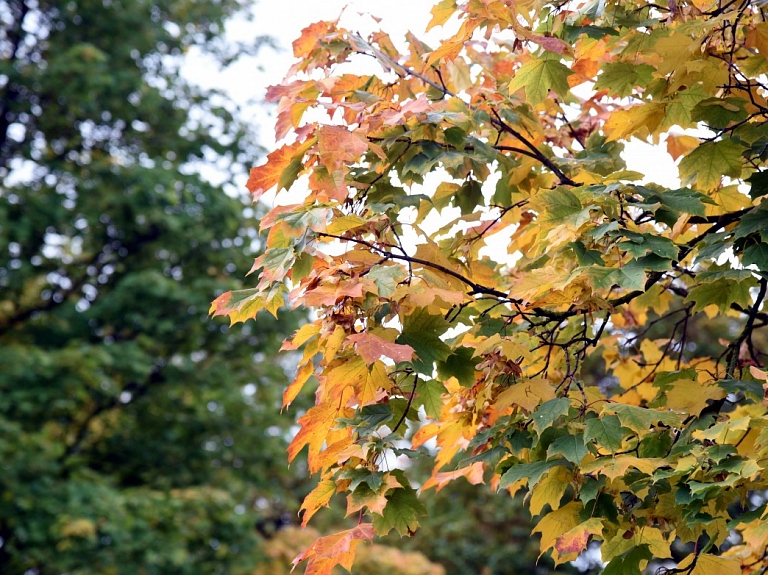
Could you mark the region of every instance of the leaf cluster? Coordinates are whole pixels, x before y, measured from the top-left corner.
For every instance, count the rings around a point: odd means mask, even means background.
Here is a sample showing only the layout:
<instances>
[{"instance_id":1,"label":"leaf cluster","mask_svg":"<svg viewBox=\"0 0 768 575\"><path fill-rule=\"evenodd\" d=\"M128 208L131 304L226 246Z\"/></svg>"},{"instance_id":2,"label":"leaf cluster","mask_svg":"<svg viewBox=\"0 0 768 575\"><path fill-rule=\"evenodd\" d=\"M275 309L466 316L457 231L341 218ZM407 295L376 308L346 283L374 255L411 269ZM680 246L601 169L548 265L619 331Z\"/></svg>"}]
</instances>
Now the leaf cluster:
<instances>
[{"instance_id":1,"label":"leaf cluster","mask_svg":"<svg viewBox=\"0 0 768 575\"><path fill-rule=\"evenodd\" d=\"M513 493L524 488L543 552L559 564L574 559L595 540L610 572L641 572L650 559L671 560L674 548L693 549L676 572L761 572L765 566L762 509L751 509L748 494L765 488L764 328L768 323L763 304L768 288L768 206L764 167L768 138L766 12L760 2L687 0L663 6L638 1L566 3L443 0L433 8L431 26L444 26L450 37L432 48L410 33L402 50L382 31L365 39L336 21L315 23L293 44L297 60L284 83L269 89L268 99L278 102L277 149L252 172L247 186L256 199L272 188L289 189L302 198L293 205L275 207L260 223L268 235L266 254L253 268L260 273L252 291L221 296L210 310L240 322L287 304L314 306L318 319L298 331L288 349L303 349L300 374L283 397L288 405L313 374L319 383L314 406L302 416L288 456L307 448L310 471L321 476L320 488L348 494L348 513L361 513L359 529L412 534L422 511L404 474L389 467L395 456L415 457L425 450L434 461L433 475L421 491L462 477ZM644 175L627 169L621 153L631 138L664 145L679 169L680 185L642 182ZM370 57L381 69L373 74L338 73L339 64ZM327 124L304 114L312 108L331 112ZM727 537L735 528L742 541L728 548ZM712 325L725 326L711 342Z\"/></svg>"}]
</instances>

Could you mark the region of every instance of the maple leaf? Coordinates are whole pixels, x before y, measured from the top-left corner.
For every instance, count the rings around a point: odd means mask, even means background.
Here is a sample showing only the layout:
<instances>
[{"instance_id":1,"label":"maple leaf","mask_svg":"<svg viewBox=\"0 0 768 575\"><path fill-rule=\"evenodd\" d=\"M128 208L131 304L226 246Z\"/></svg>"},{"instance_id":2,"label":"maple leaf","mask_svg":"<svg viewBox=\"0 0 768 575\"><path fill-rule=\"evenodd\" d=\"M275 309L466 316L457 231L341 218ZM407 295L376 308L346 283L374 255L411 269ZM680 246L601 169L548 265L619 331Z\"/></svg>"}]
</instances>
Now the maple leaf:
<instances>
[{"instance_id":1,"label":"maple leaf","mask_svg":"<svg viewBox=\"0 0 768 575\"><path fill-rule=\"evenodd\" d=\"M393 490L386 495L387 503L381 515L374 516L373 527L378 535L385 535L394 528L402 536L414 534L419 524L418 517L426 515L427 511L423 504L419 501L415 490L409 487L401 487Z\"/></svg>"},{"instance_id":2,"label":"maple leaf","mask_svg":"<svg viewBox=\"0 0 768 575\"><path fill-rule=\"evenodd\" d=\"M335 480L327 479L320 482L305 498L299 511L303 512L302 519L302 527L306 527L307 523L311 518L320 508L328 506L330 499L336 492L337 486Z\"/></svg>"},{"instance_id":3,"label":"maple leaf","mask_svg":"<svg viewBox=\"0 0 768 575\"><path fill-rule=\"evenodd\" d=\"M743 166L743 156L744 148L730 138L716 142L706 142L695 148L682 159L679 166L682 181L685 185L695 182L704 190L711 190L720 185L723 176L740 177Z\"/></svg>"},{"instance_id":4,"label":"maple leaf","mask_svg":"<svg viewBox=\"0 0 768 575\"><path fill-rule=\"evenodd\" d=\"M445 359L450 351L448 346L440 339L440 335L447 329L448 325L442 316L432 315L425 308L421 308L404 318L402 332L398 338L400 344L410 347L416 353L416 358L413 362L414 368L423 373L431 373L435 361Z\"/></svg>"},{"instance_id":5,"label":"maple leaf","mask_svg":"<svg viewBox=\"0 0 768 575\"><path fill-rule=\"evenodd\" d=\"M587 548L587 544L591 536L601 534L603 529L603 520L598 518L591 518L586 521L576 526L556 539L553 549L557 552L558 562L574 559L583 551Z\"/></svg>"},{"instance_id":6,"label":"maple leaf","mask_svg":"<svg viewBox=\"0 0 768 575\"><path fill-rule=\"evenodd\" d=\"M446 484L463 476L470 484L475 485L479 484L483 482L483 464L480 462L475 462L468 466L451 472L437 472L424 483L421 488L424 491L432 487L436 487L437 491L441 490Z\"/></svg>"},{"instance_id":7,"label":"maple leaf","mask_svg":"<svg viewBox=\"0 0 768 575\"><path fill-rule=\"evenodd\" d=\"M375 362L383 356L392 359L397 362L409 362L412 358L414 353L414 349L408 345L397 344L385 340L371 333L351 334L347 339L356 345L357 350L364 359L369 365Z\"/></svg>"},{"instance_id":8,"label":"maple leaf","mask_svg":"<svg viewBox=\"0 0 768 575\"><path fill-rule=\"evenodd\" d=\"M509 86L510 92L514 92L524 87L527 101L534 105L542 102L546 99L548 92L552 90L563 98L569 91L568 77L572 74L571 70L555 59L533 59L518 70Z\"/></svg>"},{"instance_id":9,"label":"maple leaf","mask_svg":"<svg viewBox=\"0 0 768 575\"><path fill-rule=\"evenodd\" d=\"M357 546L363 541L371 541L374 536L373 527L369 524L360 524L353 528L333 535L317 539L309 548L294 559L292 563L294 569L300 562L307 561L305 575L331 575L333 568L339 565L350 571L353 562Z\"/></svg>"},{"instance_id":10,"label":"maple leaf","mask_svg":"<svg viewBox=\"0 0 768 575\"><path fill-rule=\"evenodd\" d=\"M457 7L456 4L456 0L441 0L438 4L434 5L430 12L432 14L432 18L427 26L426 31L428 31L435 26L443 25L455 12Z\"/></svg>"},{"instance_id":11,"label":"maple leaf","mask_svg":"<svg viewBox=\"0 0 768 575\"><path fill-rule=\"evenodd\" d=\"M670 558L672 543L697 544L705 533L713 543L682 563L695 573L761 572L759 516L730 517L745 493L762 490L766 464L759 454L768 437L760 422L768 416L760 332L768 289L768 177L764 171L768 29L758 8L704 0L672 4L660 19L641 2L586 4L576 10L553 11L540 3L442 0L432 7L429 28L457 21L457 29L433 50L409 32L404 52L381 30L364 38L329 21L309 26L293 46L298 59L281 85L269 88L267 98L278 103L277 135L290 141L252 171L248 186L256 197L308 174L308 186L298 203L275 206L262 220L266 250L255 258L256 288L217 297L210 311L239 322L288 305L314 307L315 322L282 346L300 356L298 373L283 395L287 406L314 375L318 382L314 405L301 415L288 458L307 448L310 471L325 473L304 506L304 519L329 502L334 491L348 491L348 510L372 514L376 532L412 534L424 510L401 471L377 468L420 455L435 464L423 487L441 487L459 476L480 484L488 476L494 489L524 490L542 546L558 564L575 557L593 539L601 539L606 574L642 572L651 557ZM656 164L629 169L625 161L637 159L634 139L665 145L684 187L664 176ZM328 557L305 555L316 573L351 564L356 538L330 536L344 548ZM746 542L721 554L721 545L732 528ZM363 54L382 74L354 72ZM741 567L727 557L755 555ZM305 121L330 113L327 125Z\"/></svg>"},{"instance_id":12,"label":"maple leaf","mask_svg":"<svg viewBox=\"0 0 768 575\"><path fill-rule=\"evenodd\" d=\"M290 169L297 172L301 165L301 151L305 144L298 141L291 144L286 145L268 154L266 163L259 167L252 168L246 186L253 196L254 201L259 199L265 193L279 184L281 188L288 187L291 176L284 178L286 171Z\"/></svg>"}]
</instances>

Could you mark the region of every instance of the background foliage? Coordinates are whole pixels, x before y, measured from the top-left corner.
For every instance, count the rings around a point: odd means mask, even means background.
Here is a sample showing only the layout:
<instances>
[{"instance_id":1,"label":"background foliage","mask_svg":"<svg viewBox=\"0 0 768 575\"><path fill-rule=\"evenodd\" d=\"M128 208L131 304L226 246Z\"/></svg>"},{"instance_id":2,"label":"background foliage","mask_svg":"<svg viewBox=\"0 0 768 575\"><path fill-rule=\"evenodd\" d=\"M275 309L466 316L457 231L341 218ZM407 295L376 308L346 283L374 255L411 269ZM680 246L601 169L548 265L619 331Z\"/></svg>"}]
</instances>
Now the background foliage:
<instances>
[{"instance_id":1,"label":"background foliage","mask_svg":"<svg viewBox=\"0 0 768 575\"><path fill-rule=\"evenodd\" d=\"M278 418L275 384L285 377L280 365L264 359L275 352L282 335L297 325L296 315L235 330L205 319L211 293L238 286L258 244L255 232L244 225L242 199L232 199L197 173L199 164L217 161L234 177L258 150L233 105L219 94L201 91L178 77L179 55L197 45L225 60L231 55L221 37L224 20L247 5L241 1L79 2L12 1L0 3L0 179L0 394L0 460L0 573L248 573L258 556L256 523L274 523L284 511L295 511L293 490L301 490L301 474L288 474L281 457L287 421Z\"/></svg>"}]
</instances>

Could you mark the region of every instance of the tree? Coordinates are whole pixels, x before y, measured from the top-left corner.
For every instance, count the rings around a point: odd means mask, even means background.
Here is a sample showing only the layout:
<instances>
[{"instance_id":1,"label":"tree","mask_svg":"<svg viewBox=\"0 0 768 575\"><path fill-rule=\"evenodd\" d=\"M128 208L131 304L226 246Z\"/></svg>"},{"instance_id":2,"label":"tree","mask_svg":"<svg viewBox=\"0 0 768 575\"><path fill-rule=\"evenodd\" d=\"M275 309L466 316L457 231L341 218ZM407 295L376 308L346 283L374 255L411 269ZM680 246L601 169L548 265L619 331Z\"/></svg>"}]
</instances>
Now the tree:
<instances>
[{"instance_id":1,"label":"tree","mask_svg":"<svg viewBox=\"0 0 768 575\"><path fill-rule=\"evenodd\" d=\"M280 340L299 325L296 314L230 331L221 321L203 321L210 298L223 289L242 287L240 277L250 266L261 241L245 221L243 197L230 197L197 173L201 162L220 161L234 177L259 151L233 105L218 93L203 91L178 76L179 53L194 46L228 57L221 35L225 19L248 4L240 1L64 2L0 1L0 108L0 388L0 573L148 573L250 573L259 559L258 534L298 509L297 493L307 488L298 468L288 474L283 456L289 422L276 414L284 369L267 358L276 353Z\"/></svg>"},{"instance_id":2,"label":"tree","mask_svg":"<svg viewBox=\"0 0 768 575\"><path fill-rule=\"evenodd\" d=\"M761 572L766 566L765 502L755 494L766 488L766 374L760 329L768 324L763 304L768 288L768 181L764 167L768 145L766 7L750 0L679 0L662 5L636 0L565 3L443 0L433 7L430 27L445 25L449 37L433 49L410 33L402 52L383 31L364 38L334 21L312 24L293 45L298 62L267 97L279 102L276 136L283 143L252 171L247 186L256 199L271 188L291 188L295 204L275 207L260 223L269 232L266 252L254 264L260 278L251 290L224 294L211 309L237 323L289 304L315 307L318 319L298 331L286 349L304 349L298 376L283 395L288 406L314 373L318 381L315 406L298 419L300 427L287 452L292 459L306 447L310 472L319 474L319 484L304 502L304 523L336 493L346 493L349 513L359 513L359 525L330 539L321 538L297 559L308 561L307 573L327 573L333 564L350 565L357 543L392 531L412 535L426 509L406 477L408 464L392 465L423 450L434 457L434 472L421 491L462 477L512 493L524 489L543 551L560 564L575 558L592 542L600 542L606 573L638 573L652 560L675 566L670 572L695 574ZM677 163L682 184L641 183L643 174L627 170L621 152L632 137L664 146Z\"/></svg>"}]
</instances>

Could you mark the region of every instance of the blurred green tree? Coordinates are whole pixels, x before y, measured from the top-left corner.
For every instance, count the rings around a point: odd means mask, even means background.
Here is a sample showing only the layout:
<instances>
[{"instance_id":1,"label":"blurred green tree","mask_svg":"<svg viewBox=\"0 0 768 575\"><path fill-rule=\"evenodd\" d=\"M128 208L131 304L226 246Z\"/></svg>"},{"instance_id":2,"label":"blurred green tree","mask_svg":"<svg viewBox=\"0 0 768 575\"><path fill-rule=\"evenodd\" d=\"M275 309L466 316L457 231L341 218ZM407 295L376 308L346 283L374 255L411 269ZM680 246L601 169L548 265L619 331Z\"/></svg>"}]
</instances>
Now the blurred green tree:
<instances>
[{"instance_id":1,"label":"blurred green tree","mask_svg":"<svg viewBox=\"0 0 768 575\"><path fill-rule=\"evenodd\" d=\"M179 75L182 54L194 47L227 64L235 54L253 54L265 40L259 38L250 46L231 46L222 40L225 19L249 6L244 0L79 0L75 1L11 0L0 2L0 396L0 573L137 574L250 573L256 560L258 529L265 530L285 511L296 512L293 490L301 491L301 473L287 473L284 455L287 422L277 417L284 370L272 359L285 334L295 328L295 315L233 329L207 318L208 303L217 292L237 287L260 244L255 230L243 224L244 201L228 195L200 174L203 163L235 179L258 152L253 135L238 118L238 109L222 94L193 86Z\"/></svg>"}]
</instances>

